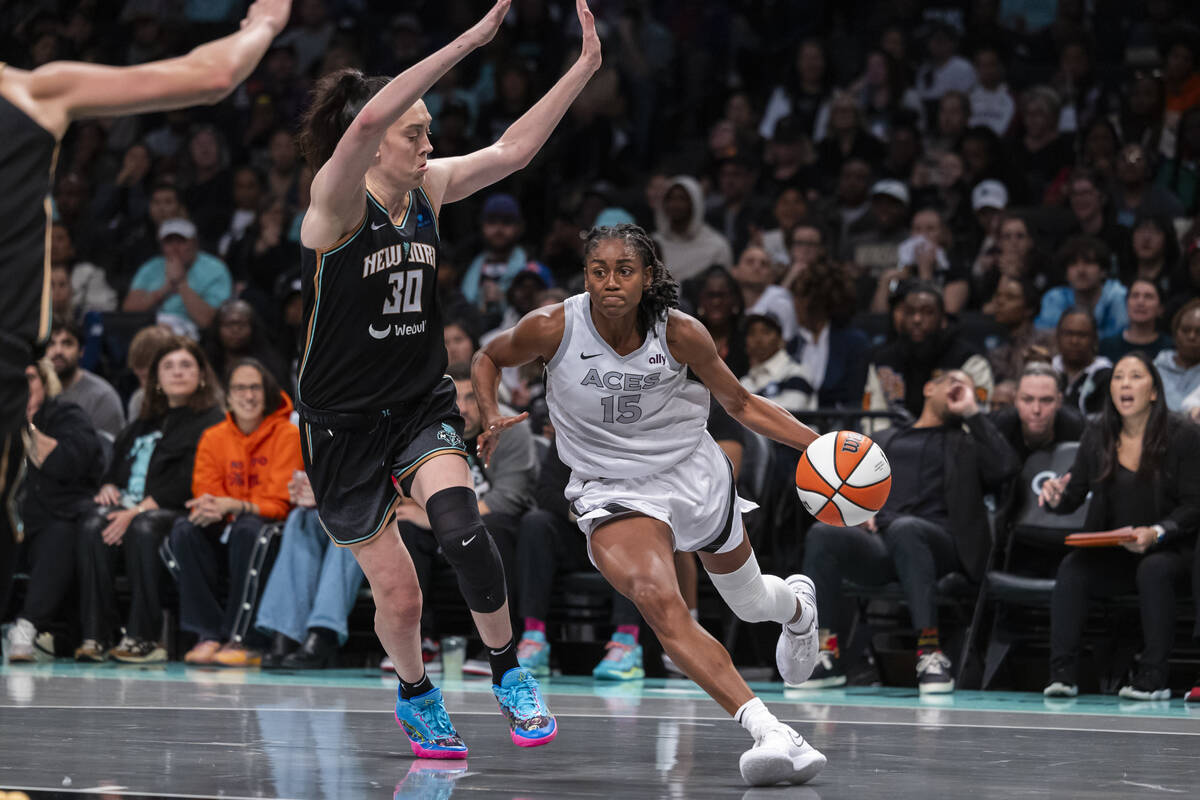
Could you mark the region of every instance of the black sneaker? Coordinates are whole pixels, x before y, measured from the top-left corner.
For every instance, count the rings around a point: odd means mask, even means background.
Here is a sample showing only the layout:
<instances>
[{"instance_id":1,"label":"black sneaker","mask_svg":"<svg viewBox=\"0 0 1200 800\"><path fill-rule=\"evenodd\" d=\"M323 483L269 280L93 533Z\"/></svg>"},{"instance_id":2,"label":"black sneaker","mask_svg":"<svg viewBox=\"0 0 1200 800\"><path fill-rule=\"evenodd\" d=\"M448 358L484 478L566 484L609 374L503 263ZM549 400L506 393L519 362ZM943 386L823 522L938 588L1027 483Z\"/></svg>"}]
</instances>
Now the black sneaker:
<instances>
[{"instance_id":1,"label":"black sneaker","mask_svg":"<svg viewBox=\"0 0 1200 800\"><path fill-rule=\"evenodd\" d=\"M950 672L951 662L940 649L919 655L917 663L917 682L920 693L925 694L939 694L952 693L956 684Z\"/></svg>"},{"instance_id":2,"label":"black sneaker","mask_svg":"<svg viewBox=\"0 0 1200 800\"><path fill-rule=\"evenodd\" d=\"M788 688L805 689L815 689L839 687L847 684L847 678L840 664L840 659L833 650L823 649L818 652L816 665L808 679L800 684L786 684Z\"/></svg>"},{"instance_id":3,"label":"black sneaker","mask_svg":"<svg viewBox=\"0 0 1200 800\"><path fill-rule=\"evenodd\" d=\"M1152 666L1141 665L1138 669L1131 684L1122 687L1119 691L1119 698L1142 701L1151 701L1170 700L1171 692L1167 685L1167 674L1166 669Z\"/></svg>"}]
</instances>

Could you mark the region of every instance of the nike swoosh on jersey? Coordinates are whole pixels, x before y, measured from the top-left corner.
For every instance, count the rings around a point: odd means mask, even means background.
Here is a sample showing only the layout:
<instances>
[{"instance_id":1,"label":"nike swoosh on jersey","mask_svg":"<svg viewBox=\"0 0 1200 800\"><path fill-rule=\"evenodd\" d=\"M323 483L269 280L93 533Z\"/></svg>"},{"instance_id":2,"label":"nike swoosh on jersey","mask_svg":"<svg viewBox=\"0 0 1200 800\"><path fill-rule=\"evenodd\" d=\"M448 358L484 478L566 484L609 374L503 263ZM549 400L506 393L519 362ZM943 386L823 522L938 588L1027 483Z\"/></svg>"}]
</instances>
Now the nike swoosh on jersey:
<instances>
[{"instance_id":1,"label":"nike swoosh on jersey","mask_svg":"<svg viewBox=\"0 0 1200 800\"><path fill-rule=\"evenodd\" d=\"M581 352L580 355L581 360L585 360L597 357L603 354L601 353L589 355L586 355Z\"/></svg>"},{"instance_id":2,"label":"nike swoosh on jersey","mask_svg":"<svg viewBox=\"0 0 1200 800\"><path fill-rule=\"evenodd\" d=\"M467 546L476 538L477 534L464 540L462 540L461 544L462 548Z\"/></svg>"},{"instance_id":3,"label":"nike swoosh on jersey","mask_svg":"<svg viewBox=\"0 0 1200 800\"><path fill-rule=\"evenodd\" d=\"M371 227L373 231L381 229L387 226L389 223L382 223L378 224L372 223Z\"/></svg>"}]
</instances>

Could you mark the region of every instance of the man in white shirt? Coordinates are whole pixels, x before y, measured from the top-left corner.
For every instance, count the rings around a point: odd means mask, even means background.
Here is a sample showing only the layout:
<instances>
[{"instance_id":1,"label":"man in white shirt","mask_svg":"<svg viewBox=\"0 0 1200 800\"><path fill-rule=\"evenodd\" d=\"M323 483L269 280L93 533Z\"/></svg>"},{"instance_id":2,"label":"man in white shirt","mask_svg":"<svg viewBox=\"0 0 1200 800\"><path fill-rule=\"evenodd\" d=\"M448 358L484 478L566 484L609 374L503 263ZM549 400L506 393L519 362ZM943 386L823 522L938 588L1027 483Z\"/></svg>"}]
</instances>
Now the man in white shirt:
<instances>
[{"instance_id":1,"label":"man in white shirt","mask_svg":"<svg viewBox=\"0 0 1200 800\"><path fill-rule=\"evenodd\" d=\"M990 128L999 136L1004 136L1008 130L1015 115L1016 104L1004 80L1003 64L994 45L984 44L977 49L974 56L974 65L979 83L969 94L971 113L968 125L972 127L980 125Z\"/></svg>"},{"instance_id":2,"label":"man in white shirt","mask_svg":"<svg viewBox=\"0 0 1200 800\"><path fill-rule=\"evenodd\" d=\"M964 58L957 55L958 33L953 27L945 24L938 24L931 33L927 43L929 57L919 69L916 78L916 91L927 108L929 119L935 118L935 105L946 92L956 90L969 95L977 83L975 68Z\"/></svg>"},{"instance_id":3,"label":"man in white shirt","mask_svg":"<svg viewBox=\"0 0 1200 800\"><path fill-rule=\"evenodd\" d=\"M816 395L806 369L787 352L779 320L769 313L747 315L745 342L746 350L750 365L749 371L740 380L744 387L755 394L768 398L793 414L816 408Z\"/></svg>"}]
</instances>

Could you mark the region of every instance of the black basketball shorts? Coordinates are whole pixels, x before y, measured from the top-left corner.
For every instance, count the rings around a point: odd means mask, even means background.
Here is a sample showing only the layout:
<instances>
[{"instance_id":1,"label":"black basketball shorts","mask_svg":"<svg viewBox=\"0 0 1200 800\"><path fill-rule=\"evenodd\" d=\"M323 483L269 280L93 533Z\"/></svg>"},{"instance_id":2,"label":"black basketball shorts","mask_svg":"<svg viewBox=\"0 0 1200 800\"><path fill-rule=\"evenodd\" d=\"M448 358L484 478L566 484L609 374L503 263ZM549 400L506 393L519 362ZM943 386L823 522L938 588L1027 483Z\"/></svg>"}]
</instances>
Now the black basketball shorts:
<instances>
[{"instance_id":1,"label":"black basketball shorts","mask_svg":"<svg viewBox=\"0 0 1200 800\"><path fill-rule=\"evenodd\" d=\"M464 422L457 409L454 382L445 376L430 394L399 408L367 414L330 414L306 408L301 410L301 443L305 467L316 498L319 520L334 543L343 547L366 542L378 535L391 519L400 500L400 493L409 494L417 469L431 458L449 453L467 457L464 439Z\"/></svg>"}]
</instances>

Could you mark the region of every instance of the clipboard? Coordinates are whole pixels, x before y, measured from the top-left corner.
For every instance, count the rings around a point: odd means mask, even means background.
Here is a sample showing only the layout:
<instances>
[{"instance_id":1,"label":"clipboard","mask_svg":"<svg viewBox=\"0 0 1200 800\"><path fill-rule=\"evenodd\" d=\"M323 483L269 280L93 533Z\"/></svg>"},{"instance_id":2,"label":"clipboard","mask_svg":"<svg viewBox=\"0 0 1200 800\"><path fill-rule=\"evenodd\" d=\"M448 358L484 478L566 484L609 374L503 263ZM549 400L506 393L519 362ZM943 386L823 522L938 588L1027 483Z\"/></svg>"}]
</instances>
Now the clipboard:
<instances>
[{"instance_id":1,"label":"clipboard","mask_svg":"<svg viewBox=\"0 0 1200 800\"><path fill-rule=\"evenodd\" d=\"M1069 546L1078 547L1115 547L1137 539L1131 526L1107 531L1091 533L1076 533L1066 536L1064 543Z\"/></svg>"}]
</instances>

